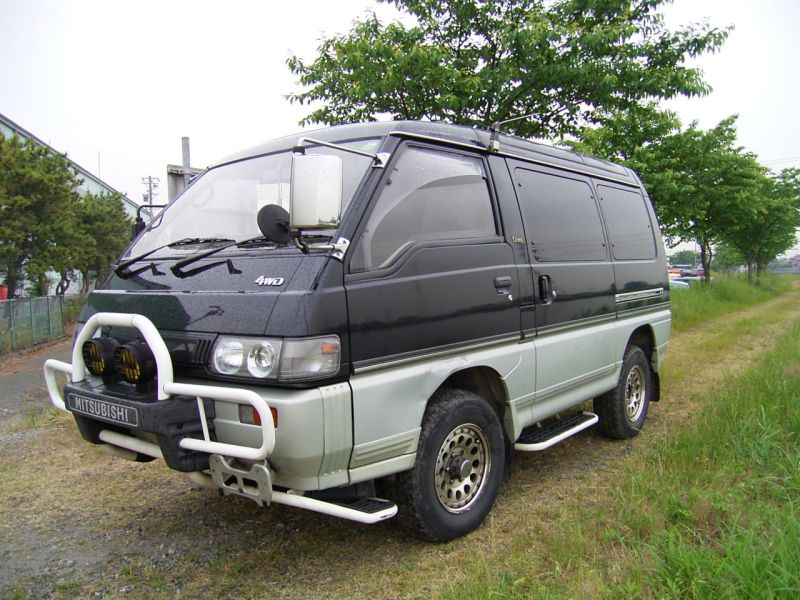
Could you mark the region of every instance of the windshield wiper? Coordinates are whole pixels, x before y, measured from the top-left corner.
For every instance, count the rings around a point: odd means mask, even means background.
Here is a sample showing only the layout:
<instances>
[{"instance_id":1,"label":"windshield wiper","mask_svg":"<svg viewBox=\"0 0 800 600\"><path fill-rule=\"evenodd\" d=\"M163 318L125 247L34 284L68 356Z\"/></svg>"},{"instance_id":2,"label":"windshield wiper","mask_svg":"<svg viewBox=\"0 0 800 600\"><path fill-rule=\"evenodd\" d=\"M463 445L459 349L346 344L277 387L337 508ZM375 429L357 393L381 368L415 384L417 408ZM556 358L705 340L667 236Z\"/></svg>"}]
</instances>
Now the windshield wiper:
<instances>
[{"instance_id":1,"label":"windshield wiper","mask_svg":"<svg viewBox=\"0 0 800 600\"><path fill-rule=\"evenodd\" d=\"M237 247L246 247L269 246L273 246L277 248L278 244L271 240L263 236L254 238L241 241L236 244Z\"/></svg>"},{"instance_id":2,"label":"windshield wiper","mask_svg":"<svg viewBox=\"0 0 800 600\"><path fill-rule=\"evenodd\" d=\"M221 264L228 264L228 269L230 274L237 274L242 272L234 267L230 259L213 263L197 269L193 269L189 271L183 271L184 268L194 263L231 247L250 244L266 240L262 235L238 242L230 240L225 240L231 242L220 246L191 256L175 263L171 268L172 273L179 278L184 278L194 275Z\"/></svg>"},{"instance_id":3,"label":"windshield wiper","mask_svg":"<svg viewBox=\"0 0 800 600\"><path fill-rule=\"evenodd\" d=\"M190 245L213 243L223 243L233 242L234 240L230 238L224 238L207 237L203 238L184 238L175 242L170 243L168 246L171 247L176 247Z\"/></svg>"},{"instance_id":4,"label":"windshield wiper","mask_svg":"<svg viewBox=\"0 0 800 600\"><path fill-rule=\"evenodd\" d=\"M158 251L170 247L178 247L198 244L203 243L226 242L232 242L233 240L225 238L184 238L179 240L162 245L125 261L119 264L115 269L116 275L123 279L125 279L142 272L152 266L132 272L128 270L128 267L144 259Z\"/></svg>"}]
</instances>

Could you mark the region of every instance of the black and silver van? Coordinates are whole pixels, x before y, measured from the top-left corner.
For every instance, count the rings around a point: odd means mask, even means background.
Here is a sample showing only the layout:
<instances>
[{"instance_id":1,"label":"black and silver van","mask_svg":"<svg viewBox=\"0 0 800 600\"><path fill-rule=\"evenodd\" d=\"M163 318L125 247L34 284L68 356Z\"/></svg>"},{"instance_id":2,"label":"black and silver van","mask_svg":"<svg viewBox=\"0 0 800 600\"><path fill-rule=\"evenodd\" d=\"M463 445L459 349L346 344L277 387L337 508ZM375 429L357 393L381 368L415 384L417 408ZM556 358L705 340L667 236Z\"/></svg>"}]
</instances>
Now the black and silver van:
<instances>
[{"instance_id":1,"label":"black and silver van","mask_svg":"<svg viewBox=\"0 0 800 600\"><path fill-rule=\"evenodd\" d=\"M382 122L334 127L266 143L236 155L209 169L141 231L101 288L91 294L79 318L71 364L49 359L44 369L52 402L73 414L83 438L127 459L142 461L158 458L204 485L266 504L286 504L371 524L398 514L419 534L430 540L449 540L477 528L491 508L512 451L540 451L596 423L601 432L616 439L633 436L643 427L649 403L659 398L659 366L666 352L671 320L665 254L650 199L636 175L625 167L506 135L445 124L414 122ZM69 377L63 390L55 377L60 370ZM593 411L580 409L593 398Z\"/></svg>"}]
</instances>

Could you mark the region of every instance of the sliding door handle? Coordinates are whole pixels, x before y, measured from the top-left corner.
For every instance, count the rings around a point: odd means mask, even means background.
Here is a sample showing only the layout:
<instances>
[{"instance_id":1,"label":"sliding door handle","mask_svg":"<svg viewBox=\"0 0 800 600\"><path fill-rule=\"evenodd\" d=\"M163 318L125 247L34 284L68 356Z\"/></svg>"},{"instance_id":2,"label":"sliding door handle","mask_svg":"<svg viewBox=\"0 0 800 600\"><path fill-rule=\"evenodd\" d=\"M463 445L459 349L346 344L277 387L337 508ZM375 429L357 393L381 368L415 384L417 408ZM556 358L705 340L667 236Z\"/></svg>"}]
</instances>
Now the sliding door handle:
<instances>
[{"instance_id":1,"label":"sliding door handle","mask_svg":"<svg viewBox=\"0 0 800 600\"><path fill-rule=\"evenodd\" d=\"M542 275L538 277L539 293L539 299L541 303L547 305L553 302L555 295L552 286L550 275Z\"/></svg>"}]
</instances>

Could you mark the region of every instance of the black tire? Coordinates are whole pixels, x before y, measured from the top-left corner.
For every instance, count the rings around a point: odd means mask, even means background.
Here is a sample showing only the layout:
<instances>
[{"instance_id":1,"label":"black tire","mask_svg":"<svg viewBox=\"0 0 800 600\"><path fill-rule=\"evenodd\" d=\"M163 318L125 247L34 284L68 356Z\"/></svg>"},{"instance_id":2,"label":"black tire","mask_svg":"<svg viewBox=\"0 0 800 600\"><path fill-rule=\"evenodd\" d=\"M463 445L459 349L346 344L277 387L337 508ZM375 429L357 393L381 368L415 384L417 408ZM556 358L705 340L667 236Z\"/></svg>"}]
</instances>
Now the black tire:
<instances>
[{"instance_id":1,"label":"black tire","mask_svg":"<svg viewBox=\"0 0 800 600\"><path fill-rule=\"evenodd\" d=\"M431 400L424 416L415 465L411 470L398 474L395 481L395 497L399 504L399 520L415 535L429 541L444 542L464 535L477 528L484 520L494 503L505 468L505 446L503 432L496 413L491 406L474 393L462 390L450 389L438 392Z\"/></svg>"},{"instance_id":2,"label":"black tire","mask_svg":"<svg viewBox=\"0 0 800 600\"><path fill-rule=\"evenodd\" d=\"M653 392L653 379L650 364L643 350L637 346L630 345L626 348L619 380L616 387L602 396L595 398L593 404L595 413L599 416L598 430L605 436L616 439L626 439L637 435L643 426L648 412L649 402Z\"/></svg>"}]
</instances>

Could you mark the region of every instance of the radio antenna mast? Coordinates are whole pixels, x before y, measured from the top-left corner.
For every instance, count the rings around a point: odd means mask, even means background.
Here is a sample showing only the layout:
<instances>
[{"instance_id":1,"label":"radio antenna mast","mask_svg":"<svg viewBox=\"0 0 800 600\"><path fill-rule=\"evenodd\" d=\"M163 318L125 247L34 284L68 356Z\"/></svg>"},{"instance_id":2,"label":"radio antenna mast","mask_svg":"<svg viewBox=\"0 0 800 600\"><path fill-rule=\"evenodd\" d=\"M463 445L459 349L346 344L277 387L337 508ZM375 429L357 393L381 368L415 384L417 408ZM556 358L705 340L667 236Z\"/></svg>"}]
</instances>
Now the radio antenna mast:
<instances>
[{"instance_id":1,"label":"radio antenna mast","mask_svg":"<svg viewBox=\"0 0 800 600\"><path fill-rule=\"evenodd\" d=\"M535 115L537 113L530 113L528 114L504 120L494 122L490 127L491 135L488 147L489 151L494 152L499 152L500 148L499 136L500 132L500 126L512 122L529 118Z\"/></svg>"}]
</instances>

